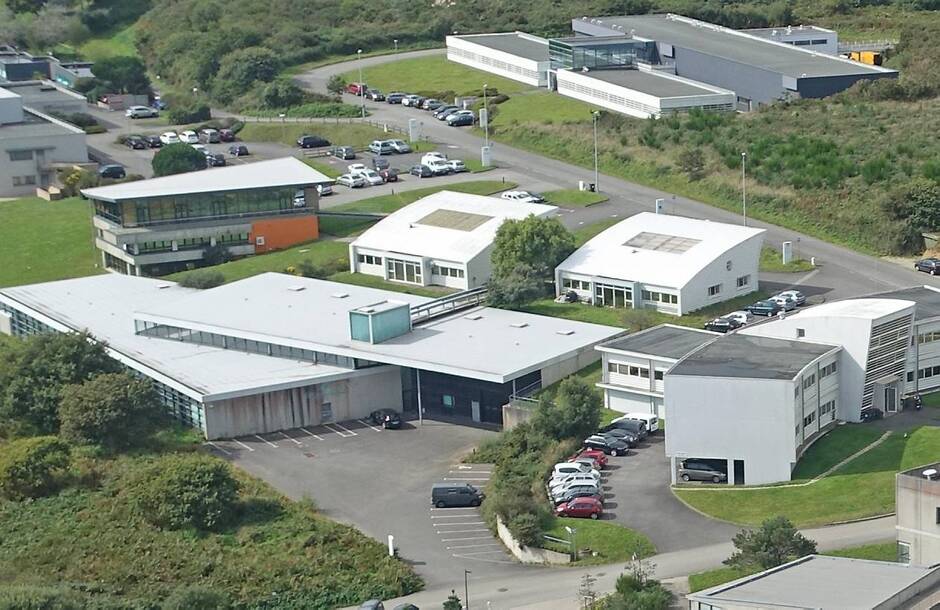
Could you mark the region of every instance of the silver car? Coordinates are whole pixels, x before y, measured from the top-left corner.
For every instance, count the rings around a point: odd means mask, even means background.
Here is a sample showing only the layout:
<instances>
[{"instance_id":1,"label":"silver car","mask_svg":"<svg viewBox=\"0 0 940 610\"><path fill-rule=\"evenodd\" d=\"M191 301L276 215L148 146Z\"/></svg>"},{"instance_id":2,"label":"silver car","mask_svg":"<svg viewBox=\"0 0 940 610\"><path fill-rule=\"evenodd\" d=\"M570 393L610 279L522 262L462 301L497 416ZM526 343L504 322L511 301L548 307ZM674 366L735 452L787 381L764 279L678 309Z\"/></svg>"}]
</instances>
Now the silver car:
<instances>
[{"instance_id":1,"label":"silver car","mask_svg":"<svg viewBox=\"0 0 940 610\"><path fill-rule=\"evenodd\" d=\"M360 188L366 186L366 181L360 174L344 174L336 178L336 183L352 188Z\"/></svg>"},{"instance_id":2,"label":"silver car","mask_svg":"<svg viewBox=\"0 0 940 610\"><path fill-rule=\"evenodd\" d=\"M159 116L159 112L155 109L145 106L131 106L126 110L125 115L126 117L134 119L141 118L153 118Z\"/></svg>"}]
</instances>

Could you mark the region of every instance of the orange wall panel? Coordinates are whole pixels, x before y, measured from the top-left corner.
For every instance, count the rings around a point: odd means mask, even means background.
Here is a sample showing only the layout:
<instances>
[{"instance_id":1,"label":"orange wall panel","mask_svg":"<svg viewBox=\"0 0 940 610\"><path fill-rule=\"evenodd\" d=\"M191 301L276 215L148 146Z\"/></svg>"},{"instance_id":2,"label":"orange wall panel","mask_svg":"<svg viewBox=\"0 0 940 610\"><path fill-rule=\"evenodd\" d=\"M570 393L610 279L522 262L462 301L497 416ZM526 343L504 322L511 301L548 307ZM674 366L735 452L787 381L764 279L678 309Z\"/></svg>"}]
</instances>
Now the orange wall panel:
<instances>
[{"instance_id":1,"label":"orange wall panel","mask_svg":"<svg viewBox=\"0 0 940 610\"><path fill-rule=\"evenodd\" d=\"M307 241L317 239L319 235L318 228L318 217L311 215L262 220L252 223L250 239L255 246L255 253L262 253L281 249ZM264 245L258 245L257 237L264 237Z\"/></svg>"}]
</instances>

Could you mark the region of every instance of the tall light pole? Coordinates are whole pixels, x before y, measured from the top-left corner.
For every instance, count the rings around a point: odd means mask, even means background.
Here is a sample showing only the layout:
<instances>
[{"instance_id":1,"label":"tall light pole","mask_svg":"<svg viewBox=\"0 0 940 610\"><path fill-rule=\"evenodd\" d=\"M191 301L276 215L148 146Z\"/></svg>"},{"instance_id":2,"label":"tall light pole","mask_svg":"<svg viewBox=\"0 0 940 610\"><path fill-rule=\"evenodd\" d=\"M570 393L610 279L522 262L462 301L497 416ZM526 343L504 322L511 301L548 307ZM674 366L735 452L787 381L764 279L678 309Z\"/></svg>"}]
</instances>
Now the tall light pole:
<instances>
[{"instance_id":1,"label":"tall light pole","mask_svg":"<svg viewBox=\"0 0 940 610\"><path fill-rule=\"evenodd\" d=\"M594 185L596 193L600 191L599 186L598 156L598 143L597 126L600 113L599 111L592 111L593 121L594 154Z\"/></svg>"},{"instance_id":2,"label":"tall light pole","mask_svg":"<svg viewBox=\"0 0 940 610\"><path fill-rule=\"evenodd\" d=\"M472 571L464 569L465 583L465 609L469 610L470 606L469 595L468 581L468 577L472 572Z\"/></svg>"},{"instance_id":3,"label":"tall light pole","mask_svg":"<svg viewBox=\"0 0 940 610\"><path fill-rule=\"evenodd\" d=\"M488 147L489 146L488 133L488 127L489 121L487 101L487 89L488 85L484 83L483 88L483 108L486 112L486 120L484 124L485 138L485 146Z\"/></svg>"},{"instance_id":4,"label":"tall light pole","mask_svg":"<svg viewBox=\"0 0 940 610\"><path fill-rule=\"evenodd\" d=\"M398 39L394 39L393 41L394 45L394 48L397 53L398 47Z\"/></svg>"},{"instance_id":5,"label":"tall light pole","mask_svg":"<svg viewBox=\"0 0 940 610\"><path fill-rule=\"evenodd\" d=\"M365 116L364 93L364 87L362 73L362 65L361 61L362 55L362 49L357 49L357 59L359 75L359 83L358 94L361 99L361 117L364 118Z\"/></svg>"},{"instance_id":6,"label":"tall light pole","mask_svg":"<svg viewBox=\"0 0 940 610\"><path fill-rule=\"evenodd\" d=\"M578 529L565 526L565 529L569 535L569 542L571 547L572 553L572 560L575 561L577 560L577 552L576 539L575 537Z\"/></svg>"},{"instance_id":7,"label":"tall light pole","mask_svg":"<svg viewBox=\"0 0 940 610\"><path fill-rule=\"evenodd\" d=\"M742 206L743 222L744 226L747 226L746 189L746 152L741 152L742 164Z\"/></svg>"}]
</instances>

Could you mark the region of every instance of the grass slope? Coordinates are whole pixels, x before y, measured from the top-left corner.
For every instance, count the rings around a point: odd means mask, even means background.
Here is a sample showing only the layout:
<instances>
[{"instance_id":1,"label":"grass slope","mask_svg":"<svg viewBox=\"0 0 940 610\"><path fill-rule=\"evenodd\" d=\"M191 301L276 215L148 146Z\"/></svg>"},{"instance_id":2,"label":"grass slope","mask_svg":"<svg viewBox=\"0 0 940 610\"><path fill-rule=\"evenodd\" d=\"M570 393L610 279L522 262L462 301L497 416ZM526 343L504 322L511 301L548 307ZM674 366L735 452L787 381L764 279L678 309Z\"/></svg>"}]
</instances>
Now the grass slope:
<instances>
[{"instance_id":1,"label":"grass slope","mask_svg":"<svg viewBox=\"0 0 940 610\"><path fill-rule=\"evenodd\" d=\"M789 273L808 272L814 269L813 265L808 260L796 258L785 264L782 262L781 253L770 247L764 246L760 252L759 267L760 271L765 272L780 272Z\"/></svg>"},{"instance_id":2,"label":"grass slope","mask_svg":"<svg viewBox=\"0 0 940 610\"><path fill-rule=\"evenodd\" d=\"M793 480L808 480L819 475L875 441L881 436L882 432L864 424L845 424L834 429L813 444L802 456L792 474Z\"/></svg>"},{"instance_id":3,"label":"grass slope","mask_svg":"<svg viewBox=\"0 0 940 610\"><path fill-rule=\"evenodd\" d=\"M513 94L533 89L528 85L471 68L448 60L442 55L406 59L373 67L367 67L362 70L362 79L370 87L379 89L384 92L401 91L411 93L426 92L435 94L449 92L458 95L482 89L484 84L488 85L488 91L498 90L501 94ZM359 70L353 70L342 75L347 82L359 82Z\"/></svg>"},{"instance_id":4,"label":"grass slope","mask_svg":"<svg viewBox=\"0 0 940 610\"><path fill-rule=\"evenodd\" d=\"M570 539L565 526L576 529L576 542L579 552L579 558L576 565L580 566L630 561L634 554L639 558L648 557L656 553L655 547L647 537L640 533L610 521L567 518L556 518L553 528L545 534L564 540ZM548 542L545 547L560 552L571 552L568 545Z\"/></svg>"},{"instance_id":5,"label":"grass slope","mask_svg":"<svg viewBox=\"0 0 940 610\"><path fill-rule=\"evenodd\" d=\"M53 202L34 197L29 197L9 201L0 201L0 287L49 281L91 275L101 272L96 266L98 259L94 247L90 204L76 197Z\"/></svg>"},{"instance_id":6,"label":"grass slope","mask_svg":"<svg viewBox=\"0 0 940 610\"><path fill-rule=\"evenodd\" d=\"M91 38L81 44L77 49L80 55L90 61L96 62L106 58L121 56L137 57L138 53L135 42L135 33L133 25L116 30L107 35Z\"/></svg>"},{"instance_id":7,"label":"grass slope","mask_svg":"<svg viewBox=\"0 0 940 610\"><path fill-rule=\"evenodd\" d=\"M497 111L493 117L491 125L496 128L532 123L544 126L586 123L578 128L583 130L582 137L592 142L592 112L597 108L589 104L548 91L538 91L520 95L510 96L509 100L497 106Z\"/></svg>"},{"instance_id":8,"label":"grass slope","mask_svg":"<svg viewBox=\"0 0 940 610\"><path fill-rule=\"evenodd\" d=\"M748 525L757 525L767 518L778 515L786 516L798 527L815 526L888 513L895 509L894 482L896 472L940 459L940 427L921 427L906 433L895 432L881 444L814 484L801 487L772 487L750 490L674 490L678 497L699 511L720 519ZM830 454L826 461L838 460ZM820 456L824 450L820 448L817 452Z\"/></svg>"}]
</instances>

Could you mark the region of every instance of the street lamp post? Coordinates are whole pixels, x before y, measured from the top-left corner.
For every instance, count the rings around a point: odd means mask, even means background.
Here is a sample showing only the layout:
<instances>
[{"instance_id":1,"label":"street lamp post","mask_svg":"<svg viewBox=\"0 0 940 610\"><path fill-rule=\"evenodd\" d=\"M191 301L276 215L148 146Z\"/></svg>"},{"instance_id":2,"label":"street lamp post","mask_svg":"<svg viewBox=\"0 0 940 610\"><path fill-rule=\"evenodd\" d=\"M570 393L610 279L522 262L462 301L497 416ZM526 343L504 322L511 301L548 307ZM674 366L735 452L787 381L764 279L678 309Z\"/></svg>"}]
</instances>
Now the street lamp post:
<instances>
[{"instance_id":1,"label":"street lamp post","mask_svg":"<svg viewBox=\"0 0 940 610\"><path fill-rule=\"evenodd\" d=\"M487 89L488 85L484 83L483 88L483 108L486 112L486 120L484 124L485 140L485 146L488 147L489 146L488 131L489 118L488 114L487 97Z\"/></svg>"},{"instance_id":2,"label":"street lamp post","mask_svg":"<svg viewBox=\"0 0 940 610\"><path fill-rule=\"evenodd\" d=\"M394 48L397 53L398 47L398 39L395 39L393 40L394 44Z\"/></svg>"},{"instance_id":3,"label":"street lamp post","mask_svg":"<svg viewBox=\"0 0 940 610\"><path fill-rule=\"evenodd\" d=\"M577 556L576 535L577 529L565 525L565 529L569 535L569 542L571 546L572 552L572 560L575 561L577 560Z\"/></svg>"},{"instance_id":4,"label":"street lamp post","mask_svg":"<svg viewBox=\"0 0 940 610\"><path fill-rule=\"evenodd\" d=\"M594 154L594 187L596 192L600 192L599 185L598 156L598 146L597 125L600 114L600 111L592 111L593 121Z\"/></svg>"},{"instance_id":5,"label":"street lamp post","mask_svg":"<svg viewBox=\"0 0 940 610\"><path fill-rule=\"evenodd\" d=\"M747 226L746 189L746 152L741 152L742 164L742 206L743 222L744 226Z\"/></svg>"},{"instance_id":6,"label":"street lamp post","mask_svg":"<svg viewBox=\"0 0 940 610\"><path fill-rule=\"evenodd\" d=\"M362 65L361 61L362 55L362 49L357 49L357 59L359 75L359 81L358 94L361 100L361 117L364 118L365 116L364 93L364 89L362 73Z\"/></svg>"},{"instance_id":7,"label":"street lamp post","mask_svg":"<svg viewBox=\"0 0 940 610\"><path fill-rule=\"evenodd\" d=\"M465 583L465 609L469 610L470 606L468 580L469 575L472 574L472 571L464 569Z\"/></svg>"}]
</instances>

